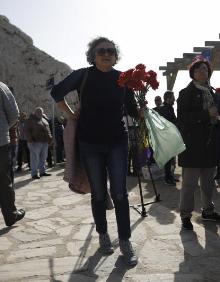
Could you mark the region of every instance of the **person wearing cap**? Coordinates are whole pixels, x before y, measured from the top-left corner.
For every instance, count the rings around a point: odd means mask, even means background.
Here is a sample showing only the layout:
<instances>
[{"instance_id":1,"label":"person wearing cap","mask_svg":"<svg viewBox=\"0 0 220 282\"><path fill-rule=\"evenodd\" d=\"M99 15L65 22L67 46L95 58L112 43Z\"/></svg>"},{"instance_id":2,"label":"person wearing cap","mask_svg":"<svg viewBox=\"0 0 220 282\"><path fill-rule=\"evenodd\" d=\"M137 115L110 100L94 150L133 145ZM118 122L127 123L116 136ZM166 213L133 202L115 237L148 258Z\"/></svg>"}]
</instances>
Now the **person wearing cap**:
<instances>
[{"instance_id":1,"label":"person wearing cap","mask_svg":"<svg viewBox=\"0 0 220 282\"><path fill-rule=\"evenodd\" d=\"M27 138L28 146L30 153L31 176L33 180L39 179L40 177L47 176L51 176L51 174L46 172L46 168L45 163L47 158L48 150L48 146L52 141L52 136L50 130L49 125L45 116L43 108L39 107L36 107L34 113L30 115L30 116L26 123L25 129L25 133Z\"/></svg>"},{"instance_id":2,"label":"person wearing cap","mask_svg":"<svg viewBox=\"0 0 220 282\"><path fill-rule=\"evenodd\" d=\"M192 80L187 87L183 89L179 92L179 96L177 100L177 123L187 149L178 156L178 165L182 168L182 188L180 194L180 214L182 222L182 229L189 230L193 230L193 226L191 222L191 218L194 207L194 195L196 187L200 185L202 208L202 220L213 221L220 221L220 215L214 211L213 196L213 188L214 190L213 180L215 169L218 162L217 143L218 145L218 122L219 116L215 102L215 95L209 82L211 75L211 68L209 63L204 57L196 57L189 68L189 74Z\"/></svg>"}]
</instances>

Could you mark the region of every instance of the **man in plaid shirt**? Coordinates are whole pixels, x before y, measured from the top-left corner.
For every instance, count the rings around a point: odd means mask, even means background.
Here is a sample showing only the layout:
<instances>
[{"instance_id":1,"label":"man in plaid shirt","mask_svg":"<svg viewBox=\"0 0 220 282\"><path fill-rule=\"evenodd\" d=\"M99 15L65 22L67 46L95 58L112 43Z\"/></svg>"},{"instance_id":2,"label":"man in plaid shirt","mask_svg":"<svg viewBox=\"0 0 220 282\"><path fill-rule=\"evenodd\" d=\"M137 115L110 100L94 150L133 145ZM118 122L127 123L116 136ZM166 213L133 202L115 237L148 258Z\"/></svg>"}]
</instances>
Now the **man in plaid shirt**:
<instances>
[{"instance_id":1,"label":"man in plaid shirt","mask_svg":"<svg viewBox=\"0 0 220 282\"><path fill-rule=\"evenodd\" d=\"M17 209L15 205L15 193L13 187L11 170L12 166L10 148L10 142L9 131L11 127L15 125L18 119L18 115L19 113L17 104L13 95L9 89L4 83L0 82L0 153L1 157L0 168L0 179L1 183L0 188L0 204L5 223L7 226L11 226L24 217L25 213L24 209Z\"/></svg>"}]
</instances>

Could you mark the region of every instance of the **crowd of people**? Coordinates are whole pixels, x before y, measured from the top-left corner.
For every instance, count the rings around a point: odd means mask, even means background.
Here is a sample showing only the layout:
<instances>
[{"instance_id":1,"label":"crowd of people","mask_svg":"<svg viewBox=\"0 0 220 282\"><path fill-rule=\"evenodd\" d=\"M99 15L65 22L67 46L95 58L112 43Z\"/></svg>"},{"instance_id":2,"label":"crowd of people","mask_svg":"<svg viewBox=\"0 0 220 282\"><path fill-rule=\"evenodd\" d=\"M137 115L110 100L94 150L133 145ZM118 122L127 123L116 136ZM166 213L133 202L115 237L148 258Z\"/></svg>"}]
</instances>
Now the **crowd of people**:
<instances>
[{"instance_id":1,"label":"crowd of people","mask_svg":"<svg viewBox=\"0 0 220 282\"><path fill-rule=\"evenodd\" d=\"M41 107L36 107L29 117L26 112L22 112L19 114L18 121L9 129L10 139L10 145L12 154L13 172L20 173L24 169L25 163L27 168L31 173L32 179L38 179L42 176L51 176L46 171L46 167L50 168L54 166L54 162L59 163L65 162L65 157L63 139L63 133L66 120L61 117L54 117L54 125L52 123L52 119L48 118ZM53 152L53 142L55 142L55 159ZM55 138L51 138L53 134ZM53 125L54 126L54 133L53 131Z\"/></svg>"},{"instance_id":2,"label":"crowd of people","mask_svg":"<svg viewBox=\"0 0 220 282\"><path fill-rule=\"evenodd\" d=\"M135 266L138 262L138 258L132 246L128 194L126 185L127 175L137 176L139 167L135 148L135 139L131 138L135 123L140 118L143 109L138 109L132 90L122 88L117 84L120 72L114 68L120 57L119 49L115 42L104 37L99 37L89 42L86 57L90 67L76 70L52 88L51 95L60 109L68 119L73 119L77 124L77 133L76 138L81 160L86 172L91 189L91 207L94 220L99 237L100 251L106 254L112 254L114 250L108 231L108 226L106 214L106 205L109 181L111 197L114 204L120 249L128 265ZM201 57L193 61L189 68L189 74L192 82L180 91L177 101L177 116L174 110L175 96L173 91L167 90L164 95L155 97L155 111L178 127L187 149L179 155L169 160L164 167L164 180L166 185L175 186L178 181L174 173L177 157L178 164L182 169L182 185L180 195L180 215L182 222L182 228L186 230L193 230L191 218L194 207L194 195L195 189L199 184L201 192L202 220L220 221L220 216L214 209L213 196L215 171L219 164L220 151L219 153L220 124L218 95L210 85L211 70L209 62ZM10 89L4 84L0 82L0 151L1 155L0 170L0 179L2 184L0 190L0 204L6 226L10 226L25 216L25 210L15 207L15 196L13 188L13 171L21 172L26 161L33 180L52 175L46 171L46 159L48 166L52 166L51 155L51 147L56 139L56 156L57 162L63 162L65 157L63 139L64 119L57 117L52 121L45 114L43 108L37 106L29 117L24 111L19 114L18 106ZM74 89L79 93L80 107L74 111L66 101L65 96Z\"/></svg>"}]
</instances>

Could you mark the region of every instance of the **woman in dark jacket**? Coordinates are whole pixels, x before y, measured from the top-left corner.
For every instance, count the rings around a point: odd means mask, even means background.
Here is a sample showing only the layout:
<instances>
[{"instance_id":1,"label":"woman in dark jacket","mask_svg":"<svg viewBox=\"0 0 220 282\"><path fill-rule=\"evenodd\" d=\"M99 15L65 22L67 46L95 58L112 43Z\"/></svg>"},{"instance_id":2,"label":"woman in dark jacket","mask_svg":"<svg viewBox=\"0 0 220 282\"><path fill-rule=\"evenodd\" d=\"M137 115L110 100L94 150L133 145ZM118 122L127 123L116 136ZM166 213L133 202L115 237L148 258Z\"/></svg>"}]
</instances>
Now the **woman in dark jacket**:
<instances>
[{"instance_id":1,"label":"woman in dark jacket","mask_svg":"<svg viewBox=\"0 0 220 282\"><path fill-rule=\"evenodd\" d=\"M220 216L214 210L214 205L212 201L213 191L213 179L218 156L217 149L217 139L218 129L217 125L219 116L214 101L214 94L210 85L209 81L211 74L211 70L208 61L201 57L194 60L190 67L189 73L192 80L188 86L180 91L177 101L177 115L178 125L186 146L186 150L179 155L179 164L182 168L182 177L183 175L182 187L180 195L180 214L182 221L182 229L193 230L193 226L191 222L191 216L194 209L194 195L195 189L198 185L198 181L200 180L201 197L202 203L202 219L205 220L215 221L220 220Z\"/></svg>"},{"instance_id":2,"label":"woman in dark jacket","mask_svg":"<svg viewBox=\"0 0 220 282\"><path fill-rule=\"evenodd\" d=\"M89 43L89 47L87 53L87 60L92 66L89 68L80 69L73 72L66 78L53 88L51 94L60 107L68 116L68 118L78 119L78 135L80 154L83 160L86 171L91 188L91 202L93 215L99 237L100 248L104 253L111 254L114 250L108 233L106 215L107 175L109 176L110 188L112 198L114 203L117 223L120 249L126 259L128 264L133 266L137 264L137 258L130 242L131 233L130 224L128 195L126 187L128 139L124 124L122 120L125 106L129 115L136 118L138 114L133 92L129 90L125 91L118 84L120 72L112 67L117 63L119 56L119 52L117 47L114 42L106 38L101 37L95 39ZM81 103L80 111L73 112L64 98L71 90L80 90ZM87 71L87 80L84 79ZM82 88L83 82L85 81L83 91Z\"/></svg>"}]
</instances>

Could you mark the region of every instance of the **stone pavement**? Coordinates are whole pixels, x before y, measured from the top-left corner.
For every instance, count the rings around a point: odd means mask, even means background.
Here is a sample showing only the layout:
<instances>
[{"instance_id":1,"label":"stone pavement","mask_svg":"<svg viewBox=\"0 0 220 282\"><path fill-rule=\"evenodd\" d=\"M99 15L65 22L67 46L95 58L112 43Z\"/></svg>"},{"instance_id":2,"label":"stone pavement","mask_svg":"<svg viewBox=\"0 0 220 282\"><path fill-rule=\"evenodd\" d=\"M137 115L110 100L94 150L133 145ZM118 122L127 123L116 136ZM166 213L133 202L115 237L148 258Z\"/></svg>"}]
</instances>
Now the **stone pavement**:
<instances>
[{"instance_id":1,"label":"stone pavement","mask_svg":"<svg viewBox=\"0 0 220 282\"><path fill-rule=\"evenodd\" d=\"M52 176L32 181L28 172L24 172L16 176L16 201L18 208L26 208L26 218L11 227L5 227L2 216L0 214L0 281L34 281L38 282L55 281L62 281L87 282L100 281L117 282L122 281L133 282L182 281L186 282L197 281L220 281L220 248L219 225L215 223L202 223L199 215L200 205L198 199L193 219L195 232L186 231L180 232L180 220L178 214L178 203L180 182L176 187L165 186L162 181L156 181L156 187L161 196L161 202L146 205L147 217L143 218L131 207L132 239L133 243L139 257L139 264L133 268L126 267L118 247L114 210L108 211L109 232L115 246L115 253L110 256L102 256L98 250L98 239L93 222L91 213L89 195L79 195L69 191L67 184L62 180L63 172L63 166L51 169ZM128 177L128 184L130 203L135 204L140 203L137 178ZM154 200L154 193L150 182L143 180L142 184L143 188L144 200L148 203ZM220 200L218 187L215 192L216 208L220 211ZM199 199L199 190L195 194Z\"/></svg>"}]
</instances>

